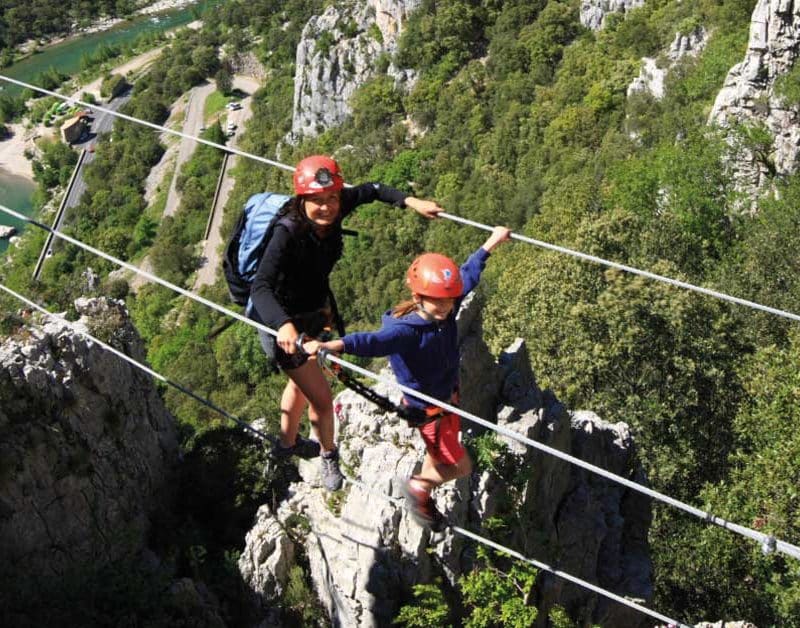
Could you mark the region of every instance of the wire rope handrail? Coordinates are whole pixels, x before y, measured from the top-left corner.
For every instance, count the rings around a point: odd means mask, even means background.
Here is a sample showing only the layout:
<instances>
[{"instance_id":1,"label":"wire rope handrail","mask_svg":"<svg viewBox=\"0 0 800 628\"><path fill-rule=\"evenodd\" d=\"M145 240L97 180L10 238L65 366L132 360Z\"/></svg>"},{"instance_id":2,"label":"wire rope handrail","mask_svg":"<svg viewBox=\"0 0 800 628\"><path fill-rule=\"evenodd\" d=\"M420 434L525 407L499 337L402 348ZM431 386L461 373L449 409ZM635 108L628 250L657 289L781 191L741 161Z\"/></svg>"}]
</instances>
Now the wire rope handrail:
<instances>
[{"instance_id":1,"label":"wire rope handrail","mask_svg":"<svg viewBox=\"0 0 800 628\"><path fill-rule=\"evenodd\" d=\"M725 301L799 322L800 318L799 314L776 308L707 288L630 266L519 234L512 233L511 238L518 241L594 263L612 268ZM0 79L22 87L100 111L119 118L214 147L221 150L289 171L294 171L294 167L286 164L175 130L106 108L63 95L53 91L0 74ZM492 230L491 226L454 215L446 212L439 212L439 216L445 219L484 230Z\"/></svg>"},{"instance_id":2,"label":"wire rope handrail","mask_svg":"<svg viewBox=\"0 0 800 628\"><path fill-rule=\"evenodd\" d=\"M0 283L0 289L47 316L63 324L74 332L84 337L156 379L171 386L205 406L215 411L263 440L270 442L278 442L276 437L257 429L182 385L173 381L114 347L79 328L62 316L50 312L38 304ZM673 626L689 627L686 625L603 588L565 572L559 570L535 559L529 558L516 551L459 526L447 524L453 531L495 550L506 554L517 560L530 564L587 589ZM399 501L385 494L372 490L362 482L348 477L345 481L356 486L368 493L395 504Z\"/></svg>"},{"instance_id":3,"label":"wire rope handrail","mask_svg":"<svg viewBox=\"0 0 800 628\"><path fill-rule=\"evenodd\" d=\"M323 357L357 373L397 389L416 398L438 406L506 437L553 456L679 509L707 522L732 531L760 543L765 554L776 550L800 560L800 547L732 522L615 474L544 444L523 436L507 428L497 425L453 405L397 383L335 356L327 355ZM62 239L143 276L188 298L272 335L277 337L277 331L194 293L179 287L155 275L121 260L0 204L0 211L45 230Z\"/></svg>"}]
</instances>

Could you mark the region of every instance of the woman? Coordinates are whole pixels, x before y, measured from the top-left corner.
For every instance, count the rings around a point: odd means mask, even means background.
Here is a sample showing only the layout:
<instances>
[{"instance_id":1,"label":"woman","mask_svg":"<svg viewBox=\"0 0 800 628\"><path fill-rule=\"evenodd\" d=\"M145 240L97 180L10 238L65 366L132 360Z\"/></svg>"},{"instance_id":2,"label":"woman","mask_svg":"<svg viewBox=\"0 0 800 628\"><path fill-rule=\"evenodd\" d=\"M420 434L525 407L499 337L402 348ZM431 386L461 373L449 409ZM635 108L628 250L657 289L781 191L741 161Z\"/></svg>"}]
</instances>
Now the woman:
<instances>
[{"instance_id":1,"label":"woman","mask_svg":"<svg viewBox=\"0 0 800 628\"><path fill-rule=\"evenodd\" d=\"M305 158L296 167L293 179L295 196L282 208L258 268L251 290L252 317L277 330L275 361L290 377L281 398L281 423L280 444L272 449L273 456L280 459L295 455L310 458L320 455L323 484L328 491L338 490L344 480L338 465L338 453L334 440L333 412L331 390L317 363L296 347L302 333L314 336L334 324L335 308L329 285L329 275L342 253L342 220L359 205L379 200L401 207L408 207L428 218L433 218L443 209L434 202L418 199L379 183L369 183L346 188L338 164L331 158L317 155ZM307 405L314 440L298 436L300 420ZM270 351L271 336L259 331L265 351Z\"/></svg>"}]
</instances>

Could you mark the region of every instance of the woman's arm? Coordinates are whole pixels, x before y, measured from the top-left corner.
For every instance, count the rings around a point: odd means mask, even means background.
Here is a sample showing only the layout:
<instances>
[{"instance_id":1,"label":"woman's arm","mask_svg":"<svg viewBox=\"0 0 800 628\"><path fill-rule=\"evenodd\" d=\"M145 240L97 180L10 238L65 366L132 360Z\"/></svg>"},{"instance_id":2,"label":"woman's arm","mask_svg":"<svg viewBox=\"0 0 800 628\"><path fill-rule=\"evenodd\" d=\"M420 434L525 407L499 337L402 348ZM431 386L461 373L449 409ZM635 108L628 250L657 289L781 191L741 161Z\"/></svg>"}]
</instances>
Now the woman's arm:
<instances>
[{"instance_id":1,"label":"woman's arm","mask_svg":"<svg viewBox=\"0 0 800 628\"><path fill-rule=\"evenodd\" d=\"M390 186L379 183L366 183L341 190L342 212L344 218L359 205L379 200L400 207L408 207L427 218L435 218L443 209L435 201L420 199L408 195Z\"/></svg>"},{"instance_id":2,"label":"woman's arm","mask_svg":"<svg viewBox=\"0 0 800 628\"><path fill-rule=\"evenodd\" d=\"M251 301L258 316L265 324L278 330L277 343L286 353L293 354L296 350L295 344L299 335L290 317L276 297L276 290L281 269L286 262L287 253L291 238L289 231L280 224L276 224L269 242L262 257L251 288Z\"/></svg>"}]
</instances>

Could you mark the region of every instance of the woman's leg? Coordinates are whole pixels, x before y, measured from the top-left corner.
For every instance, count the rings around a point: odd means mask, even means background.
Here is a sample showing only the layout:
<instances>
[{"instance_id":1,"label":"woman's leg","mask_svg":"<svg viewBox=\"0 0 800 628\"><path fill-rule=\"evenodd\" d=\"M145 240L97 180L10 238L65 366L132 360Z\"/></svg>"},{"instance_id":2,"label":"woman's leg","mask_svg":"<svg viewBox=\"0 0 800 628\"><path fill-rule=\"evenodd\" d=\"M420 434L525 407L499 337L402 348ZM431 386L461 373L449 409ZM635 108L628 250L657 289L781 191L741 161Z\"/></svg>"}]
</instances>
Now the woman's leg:
<instances>
[{"instance_id":1,"label":"woman's leg","mask_svg":"<svg viewBox=\"0 0 800 628\"><path fill-rule=\"evenodd\" d=\"M319 441L323 453L335 450L333 416L332 394L328 383L315 360L309 360L298 368L287 371L291 383L295 385L300 395L310 404L309 415L313 430ZM292 414L287 414L287 424L292 418ZM299 415L295 427L295 436L299 423ZM283 428L283 407L289 407L282 404L282 430Z\"/></svg>"},{"instance_id":2,"label":"woman's leg","mask_svg":"<svg viewBox=\"0 0 800 628\"><path fill-rule=\"evenodd\" d=\"M280 435L281 445L288 448L294 445L298 434L300 421L304 410L308 402L301 390L290 377L284 389L281 399L281 433Z\"/></svg>"}]
</instances>

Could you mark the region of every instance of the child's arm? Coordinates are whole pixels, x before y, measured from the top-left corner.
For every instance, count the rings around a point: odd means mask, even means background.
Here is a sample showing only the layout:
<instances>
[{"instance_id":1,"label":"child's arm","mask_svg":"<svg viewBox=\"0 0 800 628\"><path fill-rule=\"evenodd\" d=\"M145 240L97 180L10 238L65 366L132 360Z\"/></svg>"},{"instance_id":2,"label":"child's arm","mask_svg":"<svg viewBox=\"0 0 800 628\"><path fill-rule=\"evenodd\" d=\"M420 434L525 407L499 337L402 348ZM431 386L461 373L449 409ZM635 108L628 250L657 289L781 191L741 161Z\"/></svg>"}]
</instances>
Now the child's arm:
<instances>
[{"instance_id":1,"label":"child's arm","mask_svg":"<svg viewBox=\"0 0 800 628\"><path fill-rule=\"evenodd\" d=\"M338 354L344 352L344 341L339 339L322 342L321 341L313 340L308 341L303 344L303 349L307 354L312 356L317 354L321 349Z\"/></svg>"},{"instance_id":2,"label":"child's arm","mask_svg":"<svg viewBox=\"0 0 800 628\"><path fill-rule=\"evenodd\" d=\"M491 253L493 249L503 242L510 240L510 238L512 231L504 226L497 226L493 229L492 233L482 246L482 247L487 253Z\"/></svg>"},{"instance_id":3,"label":"child's arm","mask_svg":"<svg viewBox=\"0 0 800 628\"><path fill-rule=\"evenodd\" d=\"M507 227L498 226L493 229L492 233L482 246L474 253L470 256L466 262L461 266L460 270L464 286L463 296L469 294L477 285L483 270L490 254L498 245L510 239L511 232Z\"/></svg>"}]
</instances>

